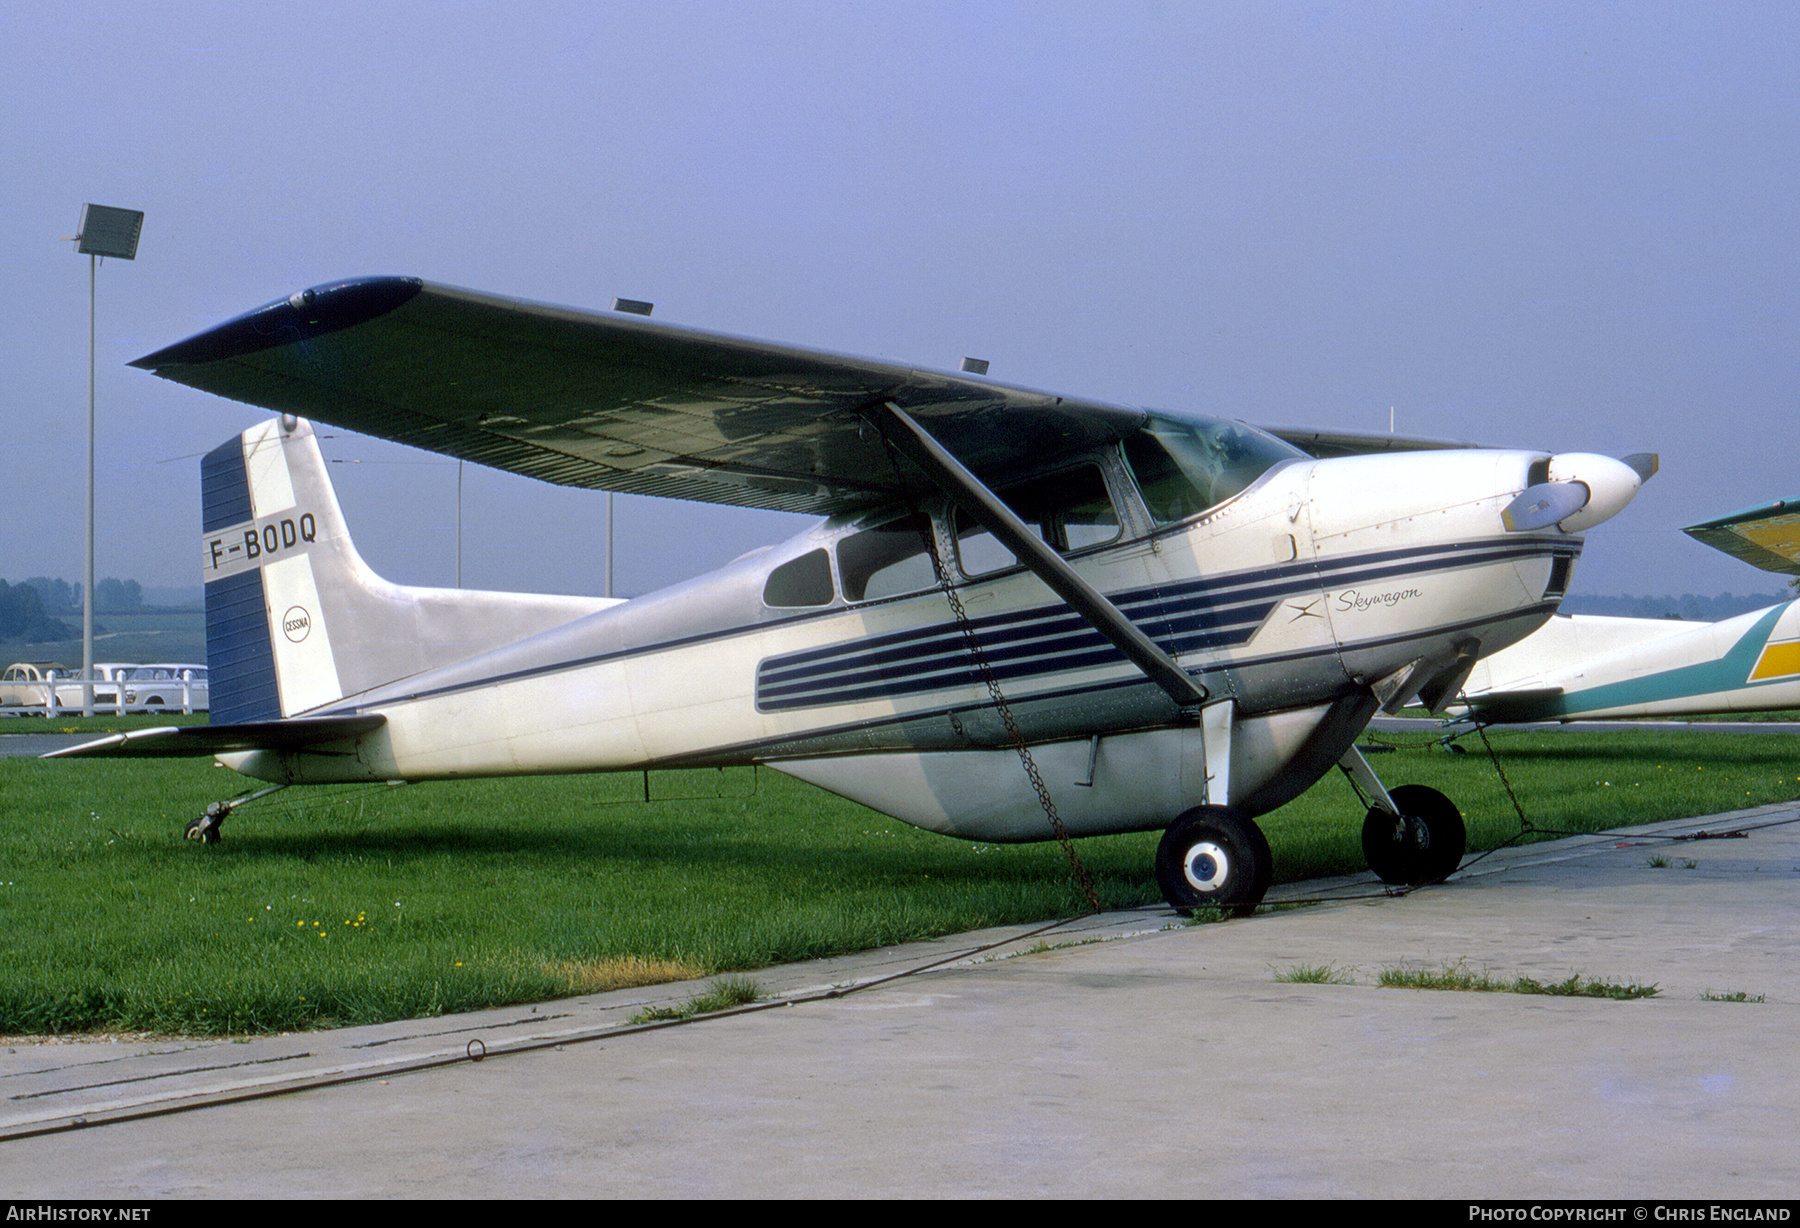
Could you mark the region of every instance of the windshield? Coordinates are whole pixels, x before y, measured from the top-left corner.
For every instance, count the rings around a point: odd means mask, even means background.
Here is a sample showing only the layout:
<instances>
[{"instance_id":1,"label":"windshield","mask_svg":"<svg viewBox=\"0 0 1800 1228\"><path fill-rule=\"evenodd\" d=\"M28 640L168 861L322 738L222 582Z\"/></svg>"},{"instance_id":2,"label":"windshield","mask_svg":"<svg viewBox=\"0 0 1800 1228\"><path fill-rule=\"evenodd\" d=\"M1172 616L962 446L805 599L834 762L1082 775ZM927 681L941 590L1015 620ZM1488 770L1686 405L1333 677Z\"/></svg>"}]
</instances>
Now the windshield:
<instances>
[{"instance_id":1,"label":"windshield","mask_svg":"<svg viewBox=\"0 0 1800 1228\"><path fill-rule=\"evenodd\" d=\"M1125 440L1124 453L1150 514L1159 523L1171 523L1203 512L1237 495L1275 464L1291 459L1304 458L1306 454L1275 438L1242 423L1200 418L1186 419L1152 413L1145 425Z\"/></svg>"}]
</instances>

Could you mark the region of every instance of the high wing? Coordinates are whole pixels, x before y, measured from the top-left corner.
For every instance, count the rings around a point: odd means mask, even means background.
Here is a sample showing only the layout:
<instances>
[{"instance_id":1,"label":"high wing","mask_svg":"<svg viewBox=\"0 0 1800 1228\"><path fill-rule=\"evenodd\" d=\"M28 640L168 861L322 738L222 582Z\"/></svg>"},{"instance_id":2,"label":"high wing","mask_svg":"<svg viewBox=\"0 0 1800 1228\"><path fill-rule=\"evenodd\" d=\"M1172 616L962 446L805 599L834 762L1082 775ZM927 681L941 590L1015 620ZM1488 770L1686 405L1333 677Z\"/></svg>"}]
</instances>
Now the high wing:
<instances>
[{"instance_id":1,"label":"high wing","mask_svg":"<svg viewBox=\"0 0 1800 1228\"><path fill-rule=\"evenodd\" d=\"M1800 499L1783 499L1689 526L1683 530L1695 539L1766 571L1800 575Z\"/></svg>"},{"instance_id":2,"label":"high wing","mask_svg":"<svg viewBox=\"0 0 1800 1228\"><path fill-rule=\"evenodd\" d=\"M934 488L922 472L897 459L863 415L872 406L895 403L920 421L973 472L984 478L1122 436L1144 421L1144 411L911 367L659 324L636 315L577 311L399 277L373 277L333 283L298 292L136 361L133 365L214 394L564 485L816 514L852 511Z\"/></svg>"}]
</instances>

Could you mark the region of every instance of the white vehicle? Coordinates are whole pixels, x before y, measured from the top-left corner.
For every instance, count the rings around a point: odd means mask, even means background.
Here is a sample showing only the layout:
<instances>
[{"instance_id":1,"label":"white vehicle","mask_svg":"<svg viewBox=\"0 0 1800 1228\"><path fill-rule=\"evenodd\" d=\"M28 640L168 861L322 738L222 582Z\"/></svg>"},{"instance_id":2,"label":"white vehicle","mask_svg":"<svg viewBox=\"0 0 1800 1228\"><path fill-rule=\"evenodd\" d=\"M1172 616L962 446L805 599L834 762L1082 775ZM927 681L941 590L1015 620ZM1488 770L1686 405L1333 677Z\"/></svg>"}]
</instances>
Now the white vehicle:
<instances>
[{"instance_id":1,"label":"white vehicle","mask_svg":"<svg viewBox=\"0 0 1800 1228\"><path fill-rule=\"evenodd\" d=\"M652 323L638 315L583 313L398 278L368 278L299 292L135 363L173 380L281 412L204 458L202 539L215 725L117 735L63 754L205 754L274 786L763 763L930 830L988 842L1164 829L1156 875L1175 908L1253 909L1271 881L1271 852L1255 822L1340 764L1368 800L1357 818L1372 866L1388 881L1431 881L1455 869L1466 841L1460 812L1430 788L1385 789L1353 745L1371 717L1421 696L1434 711L1454 696L1478 659L1524 638L1557 609L1587 529L1627 505L1651 460L1511 450L1392 451L1404 441L1286 432L1317 451L1384 450L1322 459L1253 426L1199 414L1152 411ZM710 574L628 602L400 587L375 576L356 553L304 411L328 422L559 483L822 514L816 527ZM208 843L239 798L213 804L187 834Z\"/></svg>"},{"instance_id":2,"label":"white vehicle","mask_svg":"<svg viewBox=\"0 0 1800 1228\"><path fill-rule=\"evenodd\" d=\"M208 710L209 698L208 670L205 665L164 663L135 666L126 670L121 678L127 711L140 712L175 711L202 712Z\"/></svg>"},{"instance_id":3,"label":"white vehicle","mask_svg":"<svg viewBox=\"0 0 1800 1228\"><path fill-rule=\"evenodd\" d=\"M139 667L130 663L96 663L94 667L94 676L96 680L108 684L103 688L97 688L97 702L116 706L118 695L118 684L130 671ZM99 698L103 694L104 699Z\"/></svg>"},{"instance_id":4,"label":"white vehicle","mask_svg":"<svg viewBox=\"0 0 1800 1228\"><path fill-rule=\"evenodd\" d=\"M57 711L81 711L86 701L79 669L69 669L56 661L14 662L0 677L0 706L30 708L50 711L52 688ZM92 689L95 708L116 709L118 701L117 675L131 666L108 663L95 665L96 683Z\"/></svg>"},{"instance_id":5,"label":"white vehicle","mask_svg":"<svg viewBox=\"0 0 1800 1228\"><path fill-rule=\"evenodd\" d=\"M57 662L37 661L33 662L16 662L8 666L0 678L0 706L17 707L42 707L49 702L50 687L48 681L53 672L59 679L66 673L66 667Z\"/></svg>"}]
</instances>

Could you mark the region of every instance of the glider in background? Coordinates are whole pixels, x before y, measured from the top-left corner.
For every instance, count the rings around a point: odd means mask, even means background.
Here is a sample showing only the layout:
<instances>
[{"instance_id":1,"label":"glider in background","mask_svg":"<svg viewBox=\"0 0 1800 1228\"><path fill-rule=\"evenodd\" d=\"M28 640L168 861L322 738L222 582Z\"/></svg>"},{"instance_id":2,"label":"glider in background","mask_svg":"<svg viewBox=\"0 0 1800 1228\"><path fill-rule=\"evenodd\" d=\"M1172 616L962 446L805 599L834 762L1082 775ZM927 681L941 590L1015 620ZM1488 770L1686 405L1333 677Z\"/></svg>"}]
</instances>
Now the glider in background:
<instances>
[{"instance_id":1,"label":"glider in background","mask_svg":"<svg viewBox=\"0 0 1800 1228\"><path fill-rule=\"evenodd\" d=\"M1466 689L1469 715L1484 723L1721 714L1800 708L1800 601L1791 601L1717 622L1703 623L1666 619L1558 615L1526 640L1476 666ZM1700 541L1768 571L1800 576L1800 501L1781 500L1688 527L1684 531Z\"/></svg>"}]
</instances>

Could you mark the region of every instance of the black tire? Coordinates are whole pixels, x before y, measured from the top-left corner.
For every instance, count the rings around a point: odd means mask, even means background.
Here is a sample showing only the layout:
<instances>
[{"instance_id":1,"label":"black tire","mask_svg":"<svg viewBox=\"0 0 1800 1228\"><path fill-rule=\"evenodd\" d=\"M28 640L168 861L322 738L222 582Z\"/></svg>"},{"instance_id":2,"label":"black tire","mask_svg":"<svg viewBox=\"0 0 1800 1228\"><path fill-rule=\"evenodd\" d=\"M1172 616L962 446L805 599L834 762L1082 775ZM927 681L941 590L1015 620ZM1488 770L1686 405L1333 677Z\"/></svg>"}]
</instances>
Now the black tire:
<instances>
[{"instance_id":1,"label":"black tire","mask_svg":"<svg viewBox=\"0 0 1800 1228\"><path fill-rule=\"evenodd\" d=\"M1409 785L1390 790L1389 795L1400 812L1401 820L1381 809L1372 807L1366 816L1362 834L1363 852L1370 868L1383 882L1415 886L1440 881L1456 870L1466 849L1466 828L1459 810L1444 794L1425 786Z\"/></svg>"},{"instance_id":2,"label":"black tire","mask_svg":"<svg viewBox=\"0 0 1800 1228\"><path fill-rule=\"evenodd\" d=\"M1224 807L1201 806L1182 813L1167 829L1156 853L1157 879L1168 903L1182 914L1209 907L1221 909L1229 916L1249 916L1266 893L1272 878L1272 857L1265 837L1255 823Z\"/></svg>"}]
</instances>

